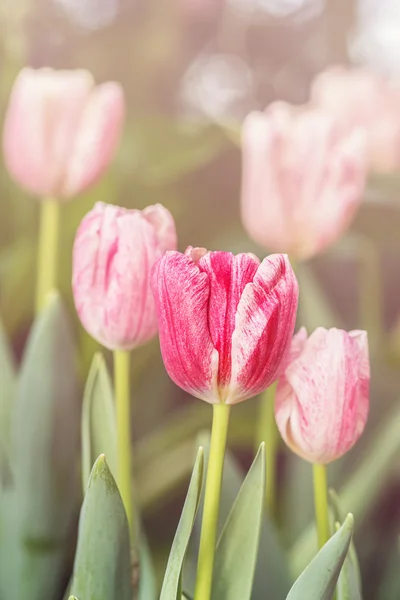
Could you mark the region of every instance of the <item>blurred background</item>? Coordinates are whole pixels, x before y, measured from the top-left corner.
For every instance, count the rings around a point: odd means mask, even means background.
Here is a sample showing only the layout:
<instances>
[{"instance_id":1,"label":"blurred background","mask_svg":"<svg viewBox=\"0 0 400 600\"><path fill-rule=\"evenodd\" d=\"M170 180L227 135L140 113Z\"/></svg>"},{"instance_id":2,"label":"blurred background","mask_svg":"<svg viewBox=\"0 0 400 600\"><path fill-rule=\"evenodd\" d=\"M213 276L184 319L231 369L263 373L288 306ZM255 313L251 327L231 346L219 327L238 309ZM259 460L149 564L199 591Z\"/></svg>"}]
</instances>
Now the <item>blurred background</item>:
<instances>
[{"instance_id":1,"label":"blurred background","mask_svg":"<svg viewBox=\"0 0 400 600\"><path fill-rule=\"evenodd\" d=\"M181 251L189 244L214 249L256 252L260 257L266 252L252 243L241 226L239 204L241 179L240 125L247 113L280 98L298 105L308 100L311 80L329 64L361 65L395 79L400 79L400 2L393 0L2 0L0 7L0 119L2 123L13 81L21 67L88 68L98 81L119 80L127 96L127 122L118 155L103 181L88 193L63 206L61 287L75 325L82 356L82 386L96 346L77 323L71 297L71 248L77 224L97 200L138 208L161 201L175 216ZM372 293L376 316L369 326L372 355L371 417L365 434L355 449L329 469L330 482L344 493L346 510L354 510L357 524L356 539L364 582L365 599L393 600L400 597L397 550L400 519L400 328L397 324L400 314L400 176L395 174L370 178L364 202L350 232L328 252L298 268L301 294L299 321L311 330L317 326L365 327L359 298ZM157 340L134 353L133 429L139 494L149 541L161 572L180 512L193 457L195 435L211 423L210 406L188 397L173 385L164 371ZM0 317L19 357L32 321L39 204L11 181L0 161ZM280 462L282 539L289 550L313 517L311 469L282 448ZM229 446L246 468L252 460L257 398L234 408Z\"/></svg>"}]
</instances>

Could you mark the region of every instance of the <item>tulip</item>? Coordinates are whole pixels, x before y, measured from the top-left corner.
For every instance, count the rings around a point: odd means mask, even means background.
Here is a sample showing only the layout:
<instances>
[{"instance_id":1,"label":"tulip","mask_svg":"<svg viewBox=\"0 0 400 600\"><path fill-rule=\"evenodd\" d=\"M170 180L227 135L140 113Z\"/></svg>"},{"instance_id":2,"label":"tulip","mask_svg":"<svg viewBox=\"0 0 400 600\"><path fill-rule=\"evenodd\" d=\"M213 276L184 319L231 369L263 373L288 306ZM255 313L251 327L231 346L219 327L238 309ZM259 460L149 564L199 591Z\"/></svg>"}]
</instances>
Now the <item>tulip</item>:
<instances>
[{"instance_id":1,"label":"tulip","mask_svg":"<svg viewBox=\"0 0 400 600\"><path fill-rule=\"evenodd\" d=\"M24 68L15 81L6 115L3 136L3 147L5 163L12 177L23 187L33 194L42 197L64 200L79 194L98 179L106 169L114 155L120 136L124 114L124 97L120 84L109 82L96 86L91 74L86 70L58 71L47 68L38 69Z\"/></svg>"},{"instance_id":2,"label":"tulip","mask_svg":"<svg viewBox=\"0 0 400 600\"><path fill-rule=\"evenodd\" d=\"M297 108L282 102L273 103L265 112L253 112L245 119L242 132L243 148L242 205L242 217L244 225L251 237L264 247L280 252L287 252L292 259L305 260L322 251L335 241L349 225L362 199L366 179L365 136L363 130L344 131L334 118L321 109L310 107Z\"/></svg>"},{"instance_id":3,"label":"tulip","mask_svg":"<svg viewBox=\"0 0 400 600\"><path fill-rule=\"evenodd\" d=\"M363 431L367 420L369 405L369 387L370 373L367 334L364 330L347 332L333 328L329 330L318 328L308 337L306 329L302 328L294 337L284 373L279 380L276 394L275 415L278 428L284 440L291 450L303 458L315 464L327 464L339 458L349 451L359 438Z\"/></svg>"},{"instance_id":4,"label":"tulip","mask_svg":"<svg viewBox=\"0 0 400 600\"><path fill-rule=\"evenodd\" d=\"M150 206L142 211L126 209L112 205L97 203L81 222L75 238L73 254L73 275L72 284L75 303L78 314L84 327L93 337L107 348L115 350L124 350L131 349L146 342L156 334L157 322L155 306L150 286L150 275L152 267L165 251L176 248L176 234L173 218L167 209L160 205Z\"/></svg>"},{"instance_id":5,"label":"tulip","mask_svg":"<svg viewBox=\"0 0 400 600\"><path fill-rule=\"evenodd\" d=\"M319 74L314 80L311 90L311 99L314 104L321 107L339 120L342 125L348 128L363 127L366 133L367 153L370 169L380 173L387 173L400 168L400 87L382 76L365 69L355 68L333 67Z\"/></svg>"},{"instance_id":6,"label":"tulip","mask_svg":"<svg viewBox=\"0 0 400 600\"><path fill-rule=\"evenodd\" d=\"M236 256L226 252L208 252L204 249L189 249L185 255L178 252L167 252L156 265L153 275L153 288L158 314L161 351L167 371L176 384L193 395L210 403L234 404L262 392L278 375L280 366L291 340L296 316L298 293L297 281L286 255L271 255L261 263L253 254L240 254Z\"/></svg>"}]
</instances>

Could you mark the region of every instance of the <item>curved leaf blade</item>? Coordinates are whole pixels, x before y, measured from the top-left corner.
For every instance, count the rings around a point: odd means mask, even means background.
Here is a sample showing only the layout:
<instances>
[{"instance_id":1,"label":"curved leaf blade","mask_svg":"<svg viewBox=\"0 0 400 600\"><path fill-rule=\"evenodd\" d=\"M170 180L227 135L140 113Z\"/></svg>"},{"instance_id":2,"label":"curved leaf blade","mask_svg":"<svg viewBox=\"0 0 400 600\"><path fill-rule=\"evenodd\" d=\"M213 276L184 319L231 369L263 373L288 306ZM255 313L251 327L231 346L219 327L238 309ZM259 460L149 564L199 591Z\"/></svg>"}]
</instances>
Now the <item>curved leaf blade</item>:
<instances>
[{"instance_id":1,"label":"curved leaf blade","mask_svg":"<svg viewBox=\"0 0 400 600\"><path fill-rule=\"evenodd\" d=\"M354 522L353 516L350 513L341 527L323 547L314 558L297 580L287 596L287 600L324 600L332 600L341 569L346 558L352 537Z\"/></svg>"},{"instance_id":2,"label":"curved leaf blade","mask_svg":"<svg viewBox=\"0 0 400 600\"><path fill-rule=\"evenodd\" d=\"M96 461L91 473L80 517L77 549L75 559L71 590L72 595L88 600L131 600L132 596L130 547L128 521L117 486L102 454Z\"/></svg>"},{"instance_id":3,"label":"curved leaf blade","mask_svg":"<svg viewBox=\"0 0 400 600\"><path fill-rule=\"evenodd\" d=\"M225 524L218 542L216 551L212 593L212 600L249 600L251 596L254 575L256 566L265 494L265 444L262 443L255 459L244 481Z\"/></svg>"},{"instance_id":4,"label":"curved leaf blade","mask_svg":"<svg viewBox=\"0 0 400 600\"><path fill-rule=\"evenodd\" d=\"M171 549L161 591L160 600L174 600L179 598L181 594L180 592L182 571L183 564L197 512L202 488L204 464L204 452L201 446L198 451L187 494L178 526Z\"/></svg>"}]
</instances>

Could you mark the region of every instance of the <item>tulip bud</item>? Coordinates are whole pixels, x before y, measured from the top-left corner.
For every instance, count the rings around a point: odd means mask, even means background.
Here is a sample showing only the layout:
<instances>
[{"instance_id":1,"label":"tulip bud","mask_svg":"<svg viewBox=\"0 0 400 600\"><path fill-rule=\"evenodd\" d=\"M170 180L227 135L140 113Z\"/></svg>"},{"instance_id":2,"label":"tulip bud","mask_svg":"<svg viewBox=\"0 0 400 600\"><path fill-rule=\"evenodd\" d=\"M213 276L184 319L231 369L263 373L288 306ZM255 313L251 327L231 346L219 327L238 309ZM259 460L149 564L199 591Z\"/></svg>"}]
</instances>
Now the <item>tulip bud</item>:
<instances>
[{"instance_id":1,"label":"tulip bud","mask_svg":"<svg viewBox=\"0 0 400 600\"><path fill-rule=\"evenodd\" d=\"M284 374L279 379L276 395L275 414L278 428L284 440L291 450L303 458L313 463L327 464L341 457L357 442L365 427L369 408L369 388L370 374L367 333L363 331L346 332L342 330L317 328L307 339L307 331L303 328L294 336Z\"/></svg>"},{"instance_id":2,"label":"tulip bud","mask_svg":"<svg viewBox=\"0 0 400 600\"><path fill-rule=\"evenodd\" d=\"M112 205L97 203L81 222L76 235L73 252L73 272L72 285L76 309L84 327L94 338L106 347L113 350L131 349L146 342L156 334L157 322L154 301L150 287L150 274L153 266L166 250L176 248L176 235L174 222L171 213L161 205L150 206L142 211L130 210Z\"/></svg>"},{"instance_id":3,"label":"tulip bud","mask_svg":"<svg viewBox=\"0 0 400 600\"><path fill-rule=\"evenodd\" d=\"M38 69L25 68L21 71L14 84L5 120L3 135L3 146L5 162L12 177L23 187L36 196L68 199L80 193L101 176L113 158L120 136L124 114L124 95L119 83L109 82L96 86L90 73L84 70L66 71L56 71L48 68Z\"/></svg>"},{"instance_id":4,"label":"tulip bud","mask_svg":"<svg viewBox=\"0 0 400 600\"><path fill-rule=\"evenodd\" d=\"M207 252L205 248L189 249L185 255L178 252L167 252L156 265L153 272L152 285L158 314L161 351L166 369L175 383L192 395L211 403L235 404L261 392L277 377L281 363L290 344L295 322L298 298L298 284L286 255L271 255L261 262L252 254L240 254L236 256L227 252Z\"/></svg>"},{"instance_id":5,"label":"tulip bud","mask_svg":"<svg viewBox=\"0 0 400 600\"><path fill-rule=\"evenodd\" d=\"M333 67L322 72L314 80L311 90L311 100L337 119L346 128L363 127L366 134L367 155L369 167L376 172L384 173L393 171L400 168L400 90L397 84L380 75L363 68L355 68Z\"/></svg>"},{"instance_id":6,"label":"tulip bud","mask_svg":"<svg viewBox=\"0 0 400 600\"><path fill-rule=\"evenodd\" d=\"M254 112L247 116L243 125L242 219L245 227L252 238L264 247L286 253L299 260L308 259L334 242L349 225L362 199L366 179L365 138L363 130L355 130L346 134L334 119L322 110L309 107L298 109L282 102L272 104L265 113Z\"/></svg>"}]
</instances>

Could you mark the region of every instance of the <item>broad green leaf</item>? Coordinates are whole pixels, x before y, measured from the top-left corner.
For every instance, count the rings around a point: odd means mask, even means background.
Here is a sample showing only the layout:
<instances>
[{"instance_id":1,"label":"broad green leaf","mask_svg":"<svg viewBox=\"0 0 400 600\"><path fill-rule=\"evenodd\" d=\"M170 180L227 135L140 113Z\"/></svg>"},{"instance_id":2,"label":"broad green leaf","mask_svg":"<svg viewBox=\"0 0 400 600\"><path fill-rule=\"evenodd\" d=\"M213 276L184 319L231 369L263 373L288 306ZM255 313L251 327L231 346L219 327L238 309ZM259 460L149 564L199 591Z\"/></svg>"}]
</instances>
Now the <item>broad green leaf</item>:
<instances>
[{"instance_id":1,"label":"broad green leaf","mask_svg":"<svg viewBox=\"0 0 400 600\"><path fill-rule=\"evenodd\" d=\"M98 352L94 357L85 388L83 400L82 415L82 467L83 487L85 491L91 470L96 459L101 453L107 457L107 464L115 478L117 461L116 454L117 439L116 432L116 422L112 384L107 369L103 356Z\"/></svg>"},{"instance_id":2,"label":"broad green leaf","mask_svg":"<svg viewBox=\"0 0 400 600\"><path fill-rule=\"evenodd\" d=\"M352 510L360 522L365 516L380 493L385 483L392 476L390 467L397 460L400 449L400 406L396 406L389 418L381 427L377 435L371 441L370 447L366 447L364 453L365 458L348 481L339 491L342 506L344 510ZM293 574L297 576L305 567L311 559L316 550L316 540L315 527L312 522L298 539L289 552L289 560Z\"/></svg>"},{"instance_id":3,"label":"broad green leaf","mask_svg":"<svg viewBox=\"0 0 400 600\"><path fill-rule=\"evenodd\" d=\"M78 539L71 590L72 594L84 600L132 600L133 594L131 582L131 560L128 521L116 483L105 461L105 457L101 455L96 461L91 473L80 517Z\"/></svg>"},{"instance_id":4,"label":"broad green leaf","mask_svg":"<svg viewBox=\"0 0 400 600\"><path fill-rule=\"evenodd\" d=\"M80 397L77 382L74 346L67 316L59 296L54 293L45 308L34 323L26 348L17 385L15 401L12 408L10 461L13 478L12 483L1 496L0 515L0 595L1 599L17 598L21 600L44 597L51 598L57 592L60 578L66 567L67 550L73 535L71 527L80 498L80 488L77 473L79 445Z\"/></svg>"},{"instance_id":5,"label":"broad green leaf","mask_svg":"<svg viewBox=\"0 0 400 600\"><path fill-rule=\"evenodd\" d=\"M358 560L353 539L350 544L349 550L340 574L337 587L337 600L362 600L361 587L361 580ZM331 489L329 492L330 503L333 510L334 518L337 528L344 522L344 515L341 509L340 500L335 491Z\"/></svg>"},{"instance_id":6,"label":"broad green leaf","mask_svg":"<svg viewBox=\"0 0 400 600\"><path fill-rule=\"evenodd\" d=\"M0 322L0 421L0 484L10 479L9 470L9 463L11 415L12 407L14 400L16 388L16 375L13 357L4 330Z\"/></svg>"},{"instance_id":7,"label":"broad green leaf","mask_svg":"<svg viewBox=\"0 0 400 600\"><path fill-rule=\"evenodd\" d=\"M181 585L182 569L190 537L193 527L199 503L202 487L204 463L204 452L201 446L198 451L188 491L178 526L171 549L161 591L160 600L174 600L179 598Z\"/></svg>"},{"instance_id":8,"label":"broad green leaf","mask_svg":"<svg viewBox=\"0 0 400 600\"><path fill-rule=\"evenodd\" d=\"M288 594L287 600L332 600L340 572L348 551L352 536L354 521L353 517L350 513L341 527L323 547L299 577Z\"/></svg>"},{"instance_id":9,"label":"broad green leaf","mask_svg":"<svg viewBox=\"0 0 400 600\"><path fill-rule=\"evenodd\" d=\"M257 561L251 598L255 600L265 600L265 591L267 588L273 600L284 600L292 584L286 559L283 549L280 544L277 532L265 513L262 521ZM223 527L228 518L245 478L243 471L231 453L226 452L220 503L219 526L219 534ZM201 526L202 498L197 516L184 571L184 592L193 595L195 587L197 557ZM203 445L207 457L210 440L209 432L198 434L197 443Z\"/></svg>"},{"instance_id":10,"label":"broad green leaf","mask_svg":"<svg viewBox=\"0 0 400 600\"><path fill-rule=\"evenodd\" d=\"M255 459L245 479L222 531L216 549L212 593L212 600L250 600L257 559L265 495L265 444L262 443Z\"/></svg>"}]
</instances>

